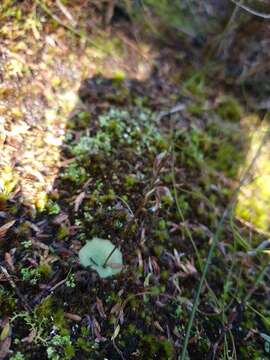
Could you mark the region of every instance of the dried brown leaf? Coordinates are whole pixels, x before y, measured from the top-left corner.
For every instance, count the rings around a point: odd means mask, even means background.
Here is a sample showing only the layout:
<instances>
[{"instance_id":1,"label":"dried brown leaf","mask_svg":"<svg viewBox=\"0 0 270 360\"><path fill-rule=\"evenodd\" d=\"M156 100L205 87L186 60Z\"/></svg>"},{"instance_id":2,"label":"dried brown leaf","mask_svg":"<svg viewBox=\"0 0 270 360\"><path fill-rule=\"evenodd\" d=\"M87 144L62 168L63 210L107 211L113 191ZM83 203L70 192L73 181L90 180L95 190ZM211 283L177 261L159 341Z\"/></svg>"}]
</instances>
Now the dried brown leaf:
<instances>
[{"instance_id":1,"label":"dried brown leaf","mask_svg":"<svg viewBox=\"0 0 270 360\"><path fill-rule=\"evenodd\" d=\"M9 336L10 336L11 332L11 330L8 318L7 318L3 321L2 326L2 330L0 336L0 341L6 340L4 339Z\"/></svg>"},{"instance_id":2,"label":"dried brown leaf","mask_svg":"<svg viewBox=\"0 0 270 360\"><path fill-rule=\"evenodd\" d=\"M118 324L115 329L113 334L111 338L112 341L116 339L115 338L119 335L120 329L120 325Z\"/></svg>"},{"instance_id":3,"label":"dried brown leaf","mask_svg":"<svg viewBox=\"0 0 270 360\"><path fill-rule=\"evenodd\" d=\"M76 198L74 202L75 206L74 207L75 212L77 212L82 202L85 197L86 193L85 195L85 192L81 192Z\"/></svg>"},{"instance_id":4,"label":"dried brown leaf","mask_svg":"<svg viewBox=\"0 0 270 360\"><path fill-rule=\"evenodd\" d=\"M112 308L110 312L110 314L114 314L114 315L118 316L122 307L122 304L120 303L116 303L118 304L115 304Z\"/></svg>"},{"instance_id":5,"label":"dried brown leaf","mask_svg":"<svg viewBox=\"0 0 270 360\"><path fill-rule=\"evenodd\" d=\"M105 313L103 304L102 300L97 297L96 300L97 309L99 313L102 318L106 318L106 313Z\"/></svg>"},{"instance_id":6,"label":"dried brown leaf","mask_svg":"<svg viewBox=\"0 0 270 360\"><path fill-rule=\"evenodd\" d=\"M98 322L94 317L93 319L93 330L94 334L96 337L98 341L104 341L107 339L103 337L102 337L100 333L101 329L101 328Z\"/></svg>"},{"instance_id":7,"label":"dried brown leaf","mask_svg":"<svg viewBox=\"0 0 270 360\"><path fill-rule=\"evenodd\" d=\"M64 222L68 219L68 215L62 212L54 218L53 221L54 224L60 224Z\"/></svg>"},{"instance_id":8,"label":"dried brown leaf","mask_svg":"<svg viewBox=\"0 0 270 360\"><path fill-rule=\"evenodd\" d=\"M8 268L13 272L15 271L15 269L12 257L10 254L11 253L6 252L5 255L5 263L6 263Z\"/></svg>"},{"instance_id":9,"label":"dried brown leaf","mask_svg":"<svg viewBox=\"0 0 270 360\"><path fill-rule=\"evenodd\" d=\"M76 314L70 313L65 312L64 315L65 317L71 320L78 322L80 322L82 318L80 318L82 317Z\"/></svg>"},{"instance_id":10,"label":"dried brown leaf","mask_svg":"<svg viewBox=\"0 0 270 360\"><path fill-rule=\"evenodd\" d=\"M37 334L36 330L33 329L29 334L29 335L21 340L22 342L26 342L30 344L31 343L32 343L35 338Z\"/></svg>"},{"instance_id":11,"label":"dried brown leaf","mask_svg":"<svg viewBox=\"0 0 270 360\"><path fill-rule=\"evenodd\" d=\"M11 343L11 337L9 336L4 339L4 340L0 342L0 360L4 360L7 356L8 355Z\"/></svg>"},{"instance_id":12,"label":"dried brown leaf","mask_svg":"<svg viewBox=\"0 0 270 360\"><path fill-rule=\"evenodd\" d=\"M160 274L160 268L155 257L151 257L150 259L152 267L154 273L158 275Z\"/></svg>"},{"instance_id":13,"label":"dried brown leaf","mask_svg":"<svg viewBox=\"0 0 270 360\"><path fill-rule=\"evenodd\" d=\"M191 261L186 261L185 265L183 262L182 264L181 262L180 267L183 271L182 276L183 277L193 276L197 274L197 269L195 267L193 262Z\"/></svg>"},{"instance_id":14,"label":"dried brown leaf","mask_svg":"<svg viewBox=\"0 0 270 360\"><path fill-rule=\"evenodd\" d=\"M154 325L159 331L160 331L164 333L164 329L162 327L157 320L156 322L155 320Z\"/></svg>"},{"instance_id":15,"label":"dried brown leaf","mask_svg":"<svg viewBox=\"0 0 270 360\"><path fill-rule=\"evenodd\" d=\"M10 221L0 227L0 240L2 240L5 236L7 232L14 224L16 220L11 220L13 221Z\"/></svg>"}]
</instances>

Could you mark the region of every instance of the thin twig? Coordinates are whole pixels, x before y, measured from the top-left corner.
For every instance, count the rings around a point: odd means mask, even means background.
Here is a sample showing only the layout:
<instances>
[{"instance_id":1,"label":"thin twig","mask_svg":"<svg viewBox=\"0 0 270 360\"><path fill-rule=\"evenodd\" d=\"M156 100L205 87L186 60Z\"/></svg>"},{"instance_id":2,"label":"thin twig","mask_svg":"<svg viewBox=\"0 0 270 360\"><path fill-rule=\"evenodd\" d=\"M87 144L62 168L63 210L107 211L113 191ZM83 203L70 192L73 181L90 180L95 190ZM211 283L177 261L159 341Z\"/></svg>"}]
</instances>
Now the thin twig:
<instances>
[{"instance_id":1,"label":"thin twig","mask_svg":"<svg viewBox=\"0 0 270 360\"><path fill-rule=\"evenodd\" d=\"M160 122L161 119L167 116L170 116L178 112L182 112L184 109L185 111L186 105L181 103L176 105L167 111L162 111L157 115L156 122Z\"/></svg>"},{"instance_id":2,"label":"thin twig","mask_svg":"<svg viewBox=\"0 0 270 360\"><path fill-rule=\"evenodd\" d=\"M122 352L118 347L115 342L115 340L112 340L113 346L118 354L120 356L122 360L126 360L126 358L124 357Z\"/></svg>"},{"instance_id":3,"label":"thin twig","mask_svg":"<svg viewBox=\"0 0 270 360\"><path fill-rule=\"evenodd\" d=\"M66 278L62 280L56 284L51 288L48 290L50 294L52 292L57 288L62 285L65 284L66 280L67 282L67 278Z\"/></svg>"}]
</instances>

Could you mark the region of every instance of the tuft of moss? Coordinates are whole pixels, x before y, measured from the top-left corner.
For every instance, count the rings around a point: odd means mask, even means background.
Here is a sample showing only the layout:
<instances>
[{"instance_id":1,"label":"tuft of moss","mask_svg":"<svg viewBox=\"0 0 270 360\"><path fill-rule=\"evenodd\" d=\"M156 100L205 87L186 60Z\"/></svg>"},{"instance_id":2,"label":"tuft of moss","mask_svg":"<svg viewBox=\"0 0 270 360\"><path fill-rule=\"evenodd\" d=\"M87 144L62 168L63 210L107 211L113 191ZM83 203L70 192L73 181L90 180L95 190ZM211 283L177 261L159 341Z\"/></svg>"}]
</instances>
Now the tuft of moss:
<instances>
[{"instance_id":1,"label":"tuft of moss","mask_svg":"<svg viewBox=\"0 0 270 360\"><path fill-rule=\"evenodd\" d=\"M224 96L219 99L219 104L216 110L216 112L223 120L235 122L239 122L243 114L243 110L242 107L235 97L228 96Z\"/></svg>"}]
</instances>

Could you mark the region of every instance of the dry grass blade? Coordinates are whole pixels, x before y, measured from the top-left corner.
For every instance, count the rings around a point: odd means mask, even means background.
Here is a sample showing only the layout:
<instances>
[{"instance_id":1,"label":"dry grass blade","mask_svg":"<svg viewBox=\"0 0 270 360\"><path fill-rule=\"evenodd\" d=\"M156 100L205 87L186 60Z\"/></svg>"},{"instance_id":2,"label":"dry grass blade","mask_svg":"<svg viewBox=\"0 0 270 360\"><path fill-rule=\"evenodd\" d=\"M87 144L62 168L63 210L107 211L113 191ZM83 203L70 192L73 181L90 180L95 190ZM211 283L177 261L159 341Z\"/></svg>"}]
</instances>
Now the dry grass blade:
<instances>
[{"instance_id":1,"label":"dry grass blade","mask_svg":"<svg viewBox=\"0 0 270 360\"><path fill-rule=\"evenodd\" d=\"M261 12L255 10L250 7L243 4L239 1L239 2L235 0L231 0L235 5L244 10L250 14L264 19L270 19L270 15L269 13L265 13Z\"/></svg>"},{"instance_id":2,"label":"dry grass blade","mask_svg":"<svg viewBox=\"0 0 270 360\"><path fill-rule=\"evenodd\" d=\"M86 192L81 192L76 198L74 204L75 204L74 209L75 213L76 212L78 211L81 204L84 199L86 194L84 193Z\"/></svg>"}]
</instances>

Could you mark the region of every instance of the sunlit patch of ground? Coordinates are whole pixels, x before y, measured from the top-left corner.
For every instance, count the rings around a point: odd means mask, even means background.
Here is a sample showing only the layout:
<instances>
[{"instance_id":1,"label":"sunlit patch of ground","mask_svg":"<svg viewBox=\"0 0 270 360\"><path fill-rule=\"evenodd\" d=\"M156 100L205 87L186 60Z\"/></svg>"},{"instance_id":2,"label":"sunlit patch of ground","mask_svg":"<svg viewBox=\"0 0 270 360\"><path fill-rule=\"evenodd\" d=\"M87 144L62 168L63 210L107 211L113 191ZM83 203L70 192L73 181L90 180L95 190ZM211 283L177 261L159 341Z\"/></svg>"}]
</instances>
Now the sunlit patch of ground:
<instances>
[{"instance_id":1,"label":"sunlit patch of ground","mask_svg":"<svg viewBox=\"0 0 270 360\"><path fill-rule=\"evenodd\" d=\"M82 80L98 73L104 76L123 75L140 80L144 79L149 75L155 54L147 45L135 42L122 36L107 36L95 38L97 47L86 46L84 39L76 40L60 28L52 34L48 32L42 22L32 23L29 18L29 27L23 29L15 22L6 25L0 30L3 36L2 53L0 62L2 81L0 85L0 183L1 191L7 195L13 192L20 192L22 201L26 204L42 208L46 201L46 194L51 190L54 180L58 173L61 160L60 155L61 147L65 134L66 122L76 106L79 112L81 105L78 98L77 92ZM22 34L19 41L15 41L16 35ZM27 30L30 34L26 38ZM24 25L28 23L26 18Z\"/></svg>"},{"instance_id":2,"label":"sunlit patch of ground","mask_svg":"<svg viewBox=\"0 0 270 360\"><path fill-rule=\"evenodd\" d=\"M243 123L250 138L250 144L246 158L246 161L242 169L247 167L258 152L259 148L264 141L265 143L260 152L252 170L252 175L248 180L246 184L241 188L241 192L238 198L236 209L236 215L256 228L260 230L269 232L270 224L270 148L269 135L267 140L265 137L267 132L269 133L270 129L270 125L268 121L261 122L258 116L253 115L243 119Z\"/></svg>"}]
</instances>

